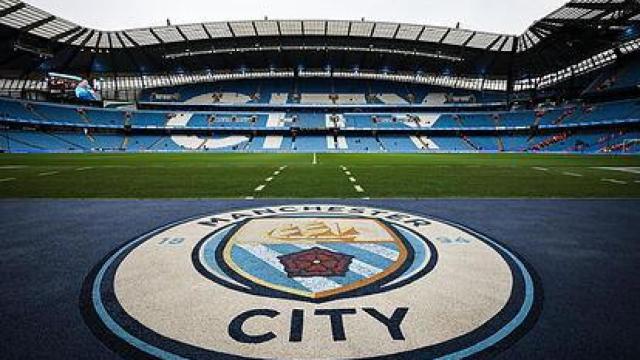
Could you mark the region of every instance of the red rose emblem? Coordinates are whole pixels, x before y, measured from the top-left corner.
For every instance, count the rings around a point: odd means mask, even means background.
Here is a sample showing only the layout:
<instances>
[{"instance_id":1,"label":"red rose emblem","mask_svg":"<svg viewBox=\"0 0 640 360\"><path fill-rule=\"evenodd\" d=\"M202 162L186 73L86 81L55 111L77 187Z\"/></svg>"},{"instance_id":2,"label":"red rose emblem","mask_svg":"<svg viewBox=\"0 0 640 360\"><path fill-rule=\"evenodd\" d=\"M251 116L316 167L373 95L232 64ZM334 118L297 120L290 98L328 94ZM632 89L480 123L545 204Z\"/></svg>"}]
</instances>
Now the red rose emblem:
<instances>
[{"instance_id":1,"label":"red rose emblem","mask_svg":"<svg viewBox=\"0 0 640 360\"><path fill-rule=\"evenodd\" d=\"M313 277L324 276L322 277L337 276L344 277L352 261L353 256L339 253L315 247L314 248L278 257L284 267L289 278L298 277Z\"/></svg>"}]
</instances>

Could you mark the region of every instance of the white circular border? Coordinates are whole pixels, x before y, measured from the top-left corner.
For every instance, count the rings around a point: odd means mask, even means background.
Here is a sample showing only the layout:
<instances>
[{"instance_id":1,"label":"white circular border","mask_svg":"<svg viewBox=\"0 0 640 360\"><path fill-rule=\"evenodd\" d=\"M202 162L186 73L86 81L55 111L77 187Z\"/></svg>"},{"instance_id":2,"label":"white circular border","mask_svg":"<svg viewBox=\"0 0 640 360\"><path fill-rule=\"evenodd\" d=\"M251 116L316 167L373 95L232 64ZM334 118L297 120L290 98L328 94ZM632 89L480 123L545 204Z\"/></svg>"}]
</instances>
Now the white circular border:
<instances>
[{"instance_id":1,"label":"white circular border","mask_svg":"<svg viewBox=\"0 0 640 360\"><path fill-rule=\"evenodd\" d=\"M96 313L106 328L117 337L143 352L156 357L167 359L175 359L180 357L143 341L132 335L119 325L109 314L102 302L100 291L100 287L107 270L117 258L156 236L165 232L175 227L201 221L211 216L222 217L226 214L237 213L268 208L289 208L293 207L304 208L352 208L382 211L386 214L397 214L408 215L415 219L420 219L443 224L469 234L498 249L511 259L521 273L524 284L524 300L516 316L502 328L491 336L473 345L449 354L446 358L458 358L470 356L493 346L514 332L526 319L533 308L535 295L533 279L527 268L520 259L502 245L472 230L450 222L430 217L419 216L389 210L347 205L284 205L271 207L267 206L249 209L242 209L226 213L219 213L204 217L200 216L172 223L146 234L131 241L116 251L103 262L91 284L91 302ZM289 212L278 215L292 214ZM331 213L339 215L343 213Z\"/></svg>"}]
</instances>

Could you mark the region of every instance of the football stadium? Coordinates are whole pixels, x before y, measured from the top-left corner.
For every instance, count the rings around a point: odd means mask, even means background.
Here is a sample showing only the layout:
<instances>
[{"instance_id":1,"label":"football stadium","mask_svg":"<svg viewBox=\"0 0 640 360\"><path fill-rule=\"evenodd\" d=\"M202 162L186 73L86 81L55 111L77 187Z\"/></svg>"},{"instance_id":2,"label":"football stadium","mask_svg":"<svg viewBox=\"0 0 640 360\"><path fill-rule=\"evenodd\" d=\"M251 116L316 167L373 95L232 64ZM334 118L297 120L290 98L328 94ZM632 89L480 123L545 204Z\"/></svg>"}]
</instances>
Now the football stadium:
<instances>
[{"instance_id":1,"label":"football stadium","mask_svg":"<svg viewBox=\"0 0 640 360\"><path fill-rule=\"evenodd\" d=\"M166 1L93 5L73 0L47 1L0 0L0 358L18 359L634 359L640 351L640 280L640 0L502 1L417 1L332 3L328 11L315 2L275 1L264 9L252 0L207 5ZM446 13L449 25L427 23L429 13ZM280 16L257 16L249 3ZM100 15L111 25L91 23Z\"/></svg>"}]
</instances>

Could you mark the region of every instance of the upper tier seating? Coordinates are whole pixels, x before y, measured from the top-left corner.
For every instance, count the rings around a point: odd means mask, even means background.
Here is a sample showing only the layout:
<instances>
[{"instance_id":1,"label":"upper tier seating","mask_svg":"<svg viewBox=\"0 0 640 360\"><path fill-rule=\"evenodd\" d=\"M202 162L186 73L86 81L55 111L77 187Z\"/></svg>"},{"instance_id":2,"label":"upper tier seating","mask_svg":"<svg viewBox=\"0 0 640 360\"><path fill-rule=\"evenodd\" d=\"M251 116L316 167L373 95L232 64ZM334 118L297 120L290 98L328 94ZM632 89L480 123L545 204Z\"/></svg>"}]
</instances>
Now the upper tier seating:
<instances>
[{"instance_id":1,"label":"upper tier seating","mask_svg":"<svg viewBox=\"0 0 640 360\"><path fill-rule=\"evenodd\" d=\"M63 124L80 127L122 127L128 125L135 127L166 127L170 128L190 126L219 128L241 127L265 128L271 115L276 116L280 127L324 128L333 126L327 122L327 114L323 112L308 113L304 112L284 114L275 112L271 113L224 112L212 113L180 113L176 114L160 111L131 111L71 106L0 99L0 119L18 120L23 122ZM640 122L640 103L636 99L591 105L574 105L553 109L502 112L448 113L440 115L431 113L413 114L373 113L356 113L336 114L340 119L344 118L344 125L340 122L340 127L351 128L376 128L380 129L432 127L436 129L449 128L485 128L545 126L585 124L617 121Z\"/></svg>"},{"instance_id":2,"label":"upper tier seating","mask_svg":"<svg viewBox=\"0 0 640 360\"><path fill-rule=\"evenodd\" d=\"M293 126L303 128L310 128L315 129L326 128L326 113L291 113L285 117L292 119L296 119L290 124Z\"/></svg>"},{"instance_id":3,"label":"upper tier seating","mask_svg":"<svg viewBox=\"0 0 640 360\"><path fill-rule=\"evenodd\" d=\"M351 105L374 104L405 105L410 104L424 104L436 106L458 103L468 103L470 99L477 103L505 101L503 93L456 90L452 93L449 89L416 84L397 83L384 81L346 79L304 78L300 79L278 79L222 81L206 84L195 84L143 90L141 101L178 102L190 104L247 104L264 103L277 104L294 103L324 105Z\"/></svg>"}]
</instances>

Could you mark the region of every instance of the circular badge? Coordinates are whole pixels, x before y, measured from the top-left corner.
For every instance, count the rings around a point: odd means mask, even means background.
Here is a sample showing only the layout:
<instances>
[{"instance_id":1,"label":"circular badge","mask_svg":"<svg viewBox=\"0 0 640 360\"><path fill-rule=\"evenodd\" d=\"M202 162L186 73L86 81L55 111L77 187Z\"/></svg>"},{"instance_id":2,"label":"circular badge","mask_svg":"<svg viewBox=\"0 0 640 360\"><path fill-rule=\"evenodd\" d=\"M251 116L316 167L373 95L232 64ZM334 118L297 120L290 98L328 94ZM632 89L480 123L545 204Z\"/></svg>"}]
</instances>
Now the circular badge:
<instances>
[{"instance_id":1,"label":"circular badge","mask_svg":"<svg viewBox=\"0 0 640 360\"><path fill-rule=\"evenodd\" d=\"M531 316L537 292L531 273L518 257L502 245L473 231L444 221L413 214L373 208L332 205L289 205L257 208L214 214L169 225L129 242L109 255L89 276L83 292L83 307L88 323L111 347L126 355L171 359L194 358L252 358L305 359L399 357L412 358L466 357L484 352L514 335Z\"/></svg>"}]
</instances>

